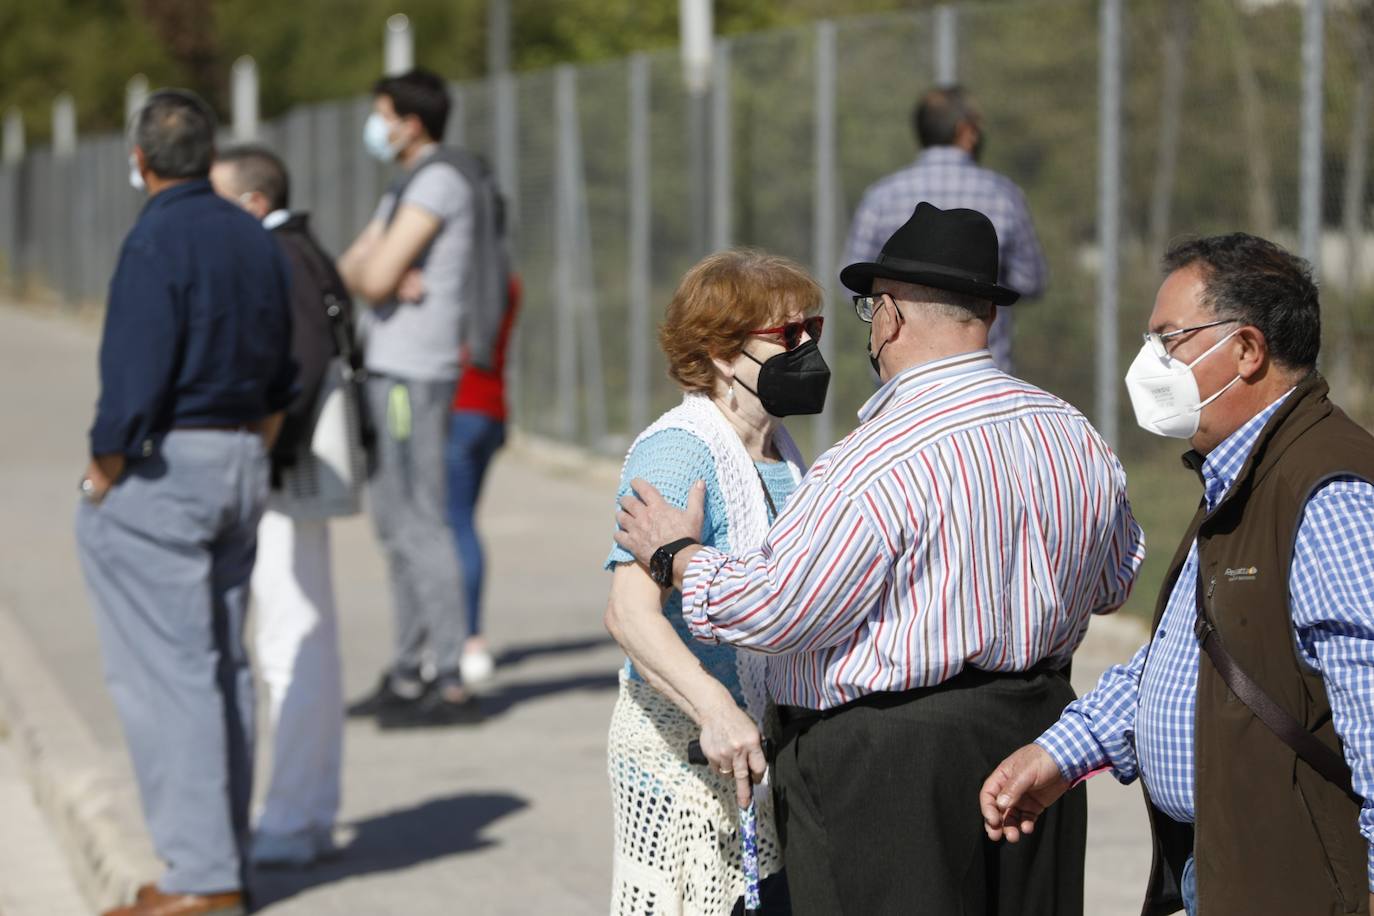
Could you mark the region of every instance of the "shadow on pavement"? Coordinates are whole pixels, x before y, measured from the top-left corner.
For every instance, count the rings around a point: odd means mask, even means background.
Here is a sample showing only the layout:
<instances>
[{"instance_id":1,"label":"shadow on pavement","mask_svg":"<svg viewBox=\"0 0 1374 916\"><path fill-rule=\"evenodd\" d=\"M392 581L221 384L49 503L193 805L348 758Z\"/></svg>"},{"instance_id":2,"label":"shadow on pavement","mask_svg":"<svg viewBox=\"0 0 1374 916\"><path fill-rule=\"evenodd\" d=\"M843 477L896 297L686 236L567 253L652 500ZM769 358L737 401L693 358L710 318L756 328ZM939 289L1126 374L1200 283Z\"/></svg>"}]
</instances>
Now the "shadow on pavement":
<instances>
[{"instance_id":1,"label":"shadow on pavement","mask_svg":"<svg viewBox=\"0 0 1374 916\"><path fill-rule=\"evenodd\" d=\"M528 806L527 800L510 794L463 794L428 801L415 807L398 810L356 822L354 838L338 858L304 870L256 870L253 885L256 908L266 908L315 887L373 873L403 869L428 861L477 850L492 845L494 841L481 837L484 830L496 821Z\"/></svg>"},{"instance_id":2,"label":"shadow on pavement","mask_svg":"<svg viewBox=\"0 0 1374 916\"><path fill-rule=\"evenodd\" d=\"M496 658L497 667L519 664L529 659L543 656L569 654L607 648L614 645L614 641L608 636L603 635L598 637L586 637L539 643L535 643L512 646L501 651Z\"/></svg>"},{"instance_id":3,"label":"shadow on pavement","mask_svg":"<svg viewBox=\"0 0 1374 916\"><path fill-rule=\"evenodd\" d=\"M611 671L507 684L481 696L481 707L485 718L493 718L504 714L516 705L554 695L574 691L600 691L613 690L618 687L618 671Z\"/></svg>"}]
</instances>

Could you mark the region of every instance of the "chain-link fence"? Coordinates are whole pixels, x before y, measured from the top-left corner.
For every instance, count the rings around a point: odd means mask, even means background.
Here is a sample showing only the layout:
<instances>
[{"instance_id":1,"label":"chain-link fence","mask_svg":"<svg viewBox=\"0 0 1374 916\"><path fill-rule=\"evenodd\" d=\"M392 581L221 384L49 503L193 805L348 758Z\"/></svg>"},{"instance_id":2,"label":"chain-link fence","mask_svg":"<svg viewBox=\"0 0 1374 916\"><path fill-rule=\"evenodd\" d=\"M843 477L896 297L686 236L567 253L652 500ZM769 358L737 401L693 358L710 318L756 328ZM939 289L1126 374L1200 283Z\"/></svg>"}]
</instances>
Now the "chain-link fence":
<instances>
[{"instance_id":1,"label":"chain-link fence","mask_svg":"<svg viewBox=\"0 0 1374 916\"><path fill-rule=\"evenodd\" d=\"M705 252L729 245L754 245L790 256L813 268L830 292L825 350L835 372L827 413L796 430L813 453L853 427L855 410L874 389L865 358L866 328L853 319L836 278L850 215L867 185L915 157L909 114L916 95L942 74L955 76L981 100L988 139L984 163L1012 177L1026 192L1051 268L1046 297L1018 307L1014 353L1020 374L1074 402L1101 422L1102 386L1094 368L1128 366L1158 284L1157 260L1167 240L1180 234L1244 230L1319 251L1327 325L1325 366L1343 401L1369 420L1371 370L1362 359L1374 310L1370 113L1374 100L1374 24L1368 2L1326 3L1321 56L1304 55L1304 3L1245 0L1032 0L840 20L718 41L710 86L689 91L675 51L455 85L458 106L448 137L490 157L510 198L517 264L527 293L511 368L515 415L526 430L613 453L678 396L663 371L653 332L679 276ZM0 259L15 284L53 289L68 300L99 299L139 200L127 186L127 150L121 136L83 137L73 157L40 150L0 169ZM311 210L322 241L338 252L367 221L388 175L365 155L360 140L367 98L297 108L261 129L260 137L280 151L292 171L295 207ZM1321 62L1320 233L1301 239L1303 107L1304 60ZM1120 238L1104 250L1100 149L1110 125L1120 128ZM1097 334L1102 270L1113 264L1120 307L1115 362L1104 362ZM1104 58L1102 15L1110 7L1121 13L1121 58ZM1102 109L1103 74L1113 67L1120 78L1120 108ZM1145 445L1133 422L1120 423L1123 450Z\"/></svg>"}]
</instances>

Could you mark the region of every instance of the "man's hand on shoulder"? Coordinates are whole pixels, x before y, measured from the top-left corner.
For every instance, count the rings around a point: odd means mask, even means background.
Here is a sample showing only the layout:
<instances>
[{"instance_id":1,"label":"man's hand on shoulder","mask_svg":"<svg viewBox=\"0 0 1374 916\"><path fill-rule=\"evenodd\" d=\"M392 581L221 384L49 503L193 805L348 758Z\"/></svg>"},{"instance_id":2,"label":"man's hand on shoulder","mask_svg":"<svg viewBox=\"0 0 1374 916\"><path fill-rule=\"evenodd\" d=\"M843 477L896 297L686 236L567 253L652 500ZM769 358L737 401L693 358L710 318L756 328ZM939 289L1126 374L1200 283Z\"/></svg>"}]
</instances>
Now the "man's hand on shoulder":
<instances>
[{"instance_id":1,"label":"man's hand on shoulder","mask_svg":"<svg viewBox=\"0 0 1374 916\"><path fill-rule=\"evenodd\" d=\"M637 561L647 567L650 559L658 548L682 538L701 538L704 517L705 484L698 480L689 491L686 509L680 509L670 503L646 480L637 477L631 483L632 491L619 500L620 509L616 517L618 529L615 535L616 542L635 557Z\"/></svg>"}]
</instances>

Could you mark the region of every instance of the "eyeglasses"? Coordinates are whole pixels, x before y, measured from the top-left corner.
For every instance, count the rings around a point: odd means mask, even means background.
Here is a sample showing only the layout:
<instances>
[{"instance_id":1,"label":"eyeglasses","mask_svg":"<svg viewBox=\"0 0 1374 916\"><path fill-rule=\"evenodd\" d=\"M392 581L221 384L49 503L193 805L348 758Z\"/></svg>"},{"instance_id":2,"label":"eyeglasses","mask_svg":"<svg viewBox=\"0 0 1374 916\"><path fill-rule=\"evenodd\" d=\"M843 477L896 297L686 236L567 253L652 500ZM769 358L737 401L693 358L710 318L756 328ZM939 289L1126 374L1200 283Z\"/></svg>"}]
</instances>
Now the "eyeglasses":
<instances>
[{"instance_id":1,"label":"eyeglasses","mask_svg":"<svg viewBox=\"0 0 1374 916\"><path fill-rule=\"evenodd\" d=\"M858 319L866 323L871 323L876 312L883 303L887 294L882 293L864 296L856 295L852 297Z\"/></svg>"},{"instance_id":2,"label":"eyeglasses","mask_svg":"<svg viewBox=\"0 0 1374 916\"><path fill-rule=\"evenodd\" d=\"M1214 321L1194 326L1186 327L1163 333L1147 332L1142 335L1144 342L1150 346L1154 355L1162 361L1169 359L1171 354L1166 342L1182 335L1228 323L1236 323L1239 319L1219 319Z\"/></svg>"},{"instance_id":3,"label":"eyeglasses","mask_svg":"<svg viewBox=\"0 0 1374 916\"><path fill-rule=\"evenodd\" d=\"M776 327L751 331L751 336L770 336L781 337L786 350L790 351L800 345L803 332L808 335L812 340L819 341L822 335L824 320L823 316L812 316L799 321L790 322Z\"/></svg>"}]
</instances>

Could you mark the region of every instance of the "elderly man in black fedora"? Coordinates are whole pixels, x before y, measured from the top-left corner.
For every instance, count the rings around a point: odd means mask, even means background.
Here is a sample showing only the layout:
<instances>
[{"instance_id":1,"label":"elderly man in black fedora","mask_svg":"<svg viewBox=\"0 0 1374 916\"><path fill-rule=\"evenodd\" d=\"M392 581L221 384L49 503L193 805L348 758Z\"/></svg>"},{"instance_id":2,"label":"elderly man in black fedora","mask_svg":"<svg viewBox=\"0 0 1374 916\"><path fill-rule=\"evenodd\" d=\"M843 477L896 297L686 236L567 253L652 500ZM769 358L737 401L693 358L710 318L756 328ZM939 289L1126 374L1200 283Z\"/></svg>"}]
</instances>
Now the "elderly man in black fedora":
<instances>
[{"instance_id":1,"label":"elderly man in black fedora","mask_svg":"<svg viewBox=\"0 0 1374 916\"><path fill-rule=\"evenodd\" d=\"M771 654L767 683L783 724L775 766L780 827L796 914L1081 914L1087 802L1079 789L1046 814L1027 846L994 846L968 811L982 780L1006 753L1039 734L1074 696L1064 672L1092 614L1112 611L1125 600L1143 557L1143 538L1127 502L1125 473L1108 447L1077 409L997 369L986 346L996 307L1013 304L1018 293L998 284L997 232L984 214L921 203L874 260L842 271L860 319L871 324L869 355L884 384L860 412L861 426L817 460L757 551L732 556L699 544L703 501L699 488L680 511L642 480L622 502L617 537L664 587L681 587L685 620L695 636ZM761 778L767 765L761 744L742 740L732 761L735 775Z\"/></svg>"}]
</instances>

